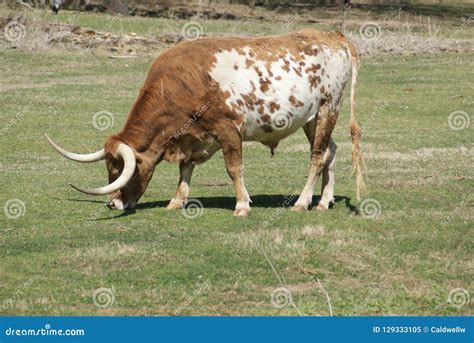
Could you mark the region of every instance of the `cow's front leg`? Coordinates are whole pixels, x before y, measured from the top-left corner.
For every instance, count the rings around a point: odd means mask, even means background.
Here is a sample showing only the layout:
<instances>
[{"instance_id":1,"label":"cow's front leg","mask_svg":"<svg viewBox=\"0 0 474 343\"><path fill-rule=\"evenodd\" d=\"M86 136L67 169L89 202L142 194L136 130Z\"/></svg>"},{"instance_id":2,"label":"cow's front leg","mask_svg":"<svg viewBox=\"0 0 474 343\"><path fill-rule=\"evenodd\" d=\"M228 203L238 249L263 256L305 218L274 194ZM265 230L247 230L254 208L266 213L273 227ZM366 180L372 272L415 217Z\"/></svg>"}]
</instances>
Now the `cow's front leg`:
<instances>
[{"instance_id":1,"label":"cow's front leg","mask_svg":"<svg viewBox=\"0 0 474 343\"><path fill-rule=\"evenodd\" d=\"M194 168L194 164L187 162L182 162L179 164L180 176L178 186L175 197L173 198L167 206L166 209L181 209L186 203L188 199L189 189L191 178Z\"/></svg>"},{"instance_id":2,"label":"cow's front leg","mask_svg":"<svg viewBox=\"0 0 474 343\"><path fill-rule=\"evenodd\" d=\"M236 197L236 206L234 212L234 217L247 217L250 213L250 197L244 183L243 175L242 154L236 152L229 155L228 156L224 155L227 171L232 180L234 184L235 191Z\"/></svg>"},{"instance_id":3,"label":"cow's front leg","mask_svg":"<svg viewBox=\"0 0 474 343\"><path fill-rule=\"evenodd\" d=\"M335 162L336 152L337 146L331 138L331 142L326 154L329 155L326 163L322 173L322 185L321 198L316 210L327 210L331 204L333 204L335 200L334 197L335 173Z\"/></svg>"},{"instance_id":4,"label":"cow's front leg","mask_svg":"<svg viewBox=\"0 0 474 343\"><path fill-rule=\"evenodd\" d=\"M223 152L227 171L234 184L236 197L236 205L234 213L234 217L247 217L250 213L250 197L247 191L244 183L243 174L242 149L242 139L237 133L233 133L221 138L220 142Z\"/></svg>"},{"instance_id":5,"label":"cow's front leg","mask_svg":"<svg viewBox=\"0 0 474 343\"><path fill-rule=\"evenodd\" d=\"M311 162L309 176L302 192L292 209L294 211L306 211L311 204L315 185L328 160L329 156L329 148L331 136L337 117L337 113L330 110L329 104L326 104L321 107L316 120L305 125L304 129L311 146Z\"/></svg>"}]
</instances>

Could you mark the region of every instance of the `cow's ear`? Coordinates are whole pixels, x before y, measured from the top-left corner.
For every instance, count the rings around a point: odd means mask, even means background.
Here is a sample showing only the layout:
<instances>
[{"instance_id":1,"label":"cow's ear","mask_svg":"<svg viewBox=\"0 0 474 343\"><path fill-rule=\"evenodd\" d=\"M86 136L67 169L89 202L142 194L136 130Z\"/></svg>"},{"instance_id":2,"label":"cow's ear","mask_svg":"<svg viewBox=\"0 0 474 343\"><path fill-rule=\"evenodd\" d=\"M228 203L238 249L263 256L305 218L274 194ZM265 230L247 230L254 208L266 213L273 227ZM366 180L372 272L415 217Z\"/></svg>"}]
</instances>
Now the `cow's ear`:
<instances>
[{"instance_id":1,"label":"cow's ear","mask_svg":"<svg viewBox=\"0 0 474 343\"><path fill-rule=\"evenodd\" d=\"M107 152L105 156L106 160L110 160L113 159L113 155L109 152Z\"/></svg>"}]
</instances>

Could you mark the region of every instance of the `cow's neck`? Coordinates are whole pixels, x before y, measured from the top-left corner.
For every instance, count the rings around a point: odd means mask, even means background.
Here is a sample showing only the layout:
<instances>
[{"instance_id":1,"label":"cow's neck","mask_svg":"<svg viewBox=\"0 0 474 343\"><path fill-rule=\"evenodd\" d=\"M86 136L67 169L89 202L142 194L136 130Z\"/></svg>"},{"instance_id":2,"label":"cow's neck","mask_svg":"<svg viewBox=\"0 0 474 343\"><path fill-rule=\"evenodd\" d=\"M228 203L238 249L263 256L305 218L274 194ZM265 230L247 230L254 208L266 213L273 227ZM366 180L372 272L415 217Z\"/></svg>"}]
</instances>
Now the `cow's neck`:
<instances>
[{"instance_id":1,"label":"cow's neck","mask_svg":"<svg viewBox=\"0 0 474 343\"><path fill-rule=\"evenodd\" d=\"M167 144L172 136L172 117L161 111L164 102L151 90L145 86L142 89L127 118L124 128L119 134L120 139L135 149L137 153L159 162L163 155Z\"/></svg>"}]
</instances>

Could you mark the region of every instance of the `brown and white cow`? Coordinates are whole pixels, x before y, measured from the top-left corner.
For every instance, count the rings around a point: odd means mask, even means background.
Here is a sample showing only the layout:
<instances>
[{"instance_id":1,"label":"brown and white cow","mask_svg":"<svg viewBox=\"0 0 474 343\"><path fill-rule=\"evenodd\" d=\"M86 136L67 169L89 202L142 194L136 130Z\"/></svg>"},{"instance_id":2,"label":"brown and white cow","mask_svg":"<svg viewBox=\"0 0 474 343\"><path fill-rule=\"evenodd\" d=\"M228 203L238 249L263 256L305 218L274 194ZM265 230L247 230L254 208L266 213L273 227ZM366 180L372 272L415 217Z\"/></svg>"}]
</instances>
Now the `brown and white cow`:
<instances>
[{"instance_id":1,"label":"brown and white cow","mask_svg":"<svg viewBox=\"0 0 474 343\"><path fill-rule=\"evenodd\" d=\"M234 184L237 201L234 216L247 216L250 211L250 197L244 184L242 154L242 141L259 141L273 150L281 140L303 127L310 145L311 159L309 178L292 210L303 211L310 206L316 181L322 172L322 196L317 209L327 209L334 200L334 170L336 146L331 137L341 106L344 91L352 70L351 89L351 113L350 126L353 146L352 157L357 183L357 199L363 184L362 176L363 160L360 148L360 129L356 121L354 94L359 60L355 47L340 33L322 32L306 29L286 35L254 38L208 38L183 42L161 54L154 62L122 131L108 138L103 149L91 154L76 154L68 152L48 139L55 149L65 157L80 162L93 162L105 159L109 176L109 185L96 189L73 188L91 195L111 194L111 207L121 209L133 208L145 191L156 166L160 161L179 162L180 178L177 193L166 208L181 209L187 201L191 177L195 165L205 162L219 149L223 150L227 171Z\"/></svg>"}]
</instances>

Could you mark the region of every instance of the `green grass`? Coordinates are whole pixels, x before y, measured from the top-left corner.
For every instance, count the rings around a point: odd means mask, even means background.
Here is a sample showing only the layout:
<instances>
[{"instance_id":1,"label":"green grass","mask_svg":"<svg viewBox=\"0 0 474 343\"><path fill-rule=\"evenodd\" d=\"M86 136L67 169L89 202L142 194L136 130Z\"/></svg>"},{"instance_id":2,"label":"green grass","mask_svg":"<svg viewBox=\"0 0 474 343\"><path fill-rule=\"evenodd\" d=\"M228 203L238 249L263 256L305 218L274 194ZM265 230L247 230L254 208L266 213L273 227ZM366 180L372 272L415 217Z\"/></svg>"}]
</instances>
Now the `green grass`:
<instances>
[{"instance_id":1,"label":"green grass","mask_svg":"<svg viewBox=\"0 0 474 343\"><path fill-rule=\"evenodd\" d=\"M97 186L106 183L106 171L102 163L84 165L65 160L50 148L42 135L47 133L65 147L82 152L97 150L108 135L120 129L143 81L153 57L145 55L133 60L117 60L67 52L26 52L9 50L0 52L0 115L1 129L9 127L0 138L0 203L2 207L10 199L19 199L25 203L25 215L11 220L2 213L0 219L0 313L20 315L295 315L327 315L328 307L326 297L317 284L318 279L330 297L334 315L470 315L472 304L455 307L446 302L451 289L462 288L472 293L473 150L472 125L459 132L448 127L448 115L457 109L472 114L472 74L474 54L448 54L380 57L365 60L359 75L357 101L359 121L365 127L363 140L368 170L366 198L376 199L381 205L381 216L371 219L354 214L354 180L350 176L350 152L347 99L333 138L338 144L336 193L337 201L332 211L297 213L281 208L286 196L299 193L303 187L309 167L308 147L303 133L299 132L281 143L272 159L267 148L256 143L245 144L245 180L254 202L250 218L241 220L231 217L234 204L233 189L226 173L221 152L195 170L190 196L204 203L204 213L197 219L187 219L179 211L169 212L163 208L174 194L179 172L176 165L160 164L139 208L134 212L111 211L105 208L106 197L94 198L80 194L66 184L72 182L86 186ZM270 301L272 292L281 285L279 279L291 291L295 307L275 308ZM99 308L93 304L93 292L100 287L113 288L115 300L111 307ZM92 114L105 109L114 115L115 125L104 132L92 126ZM449 217L448 225L440 224Z\"/></svg>"}]
</instances>

